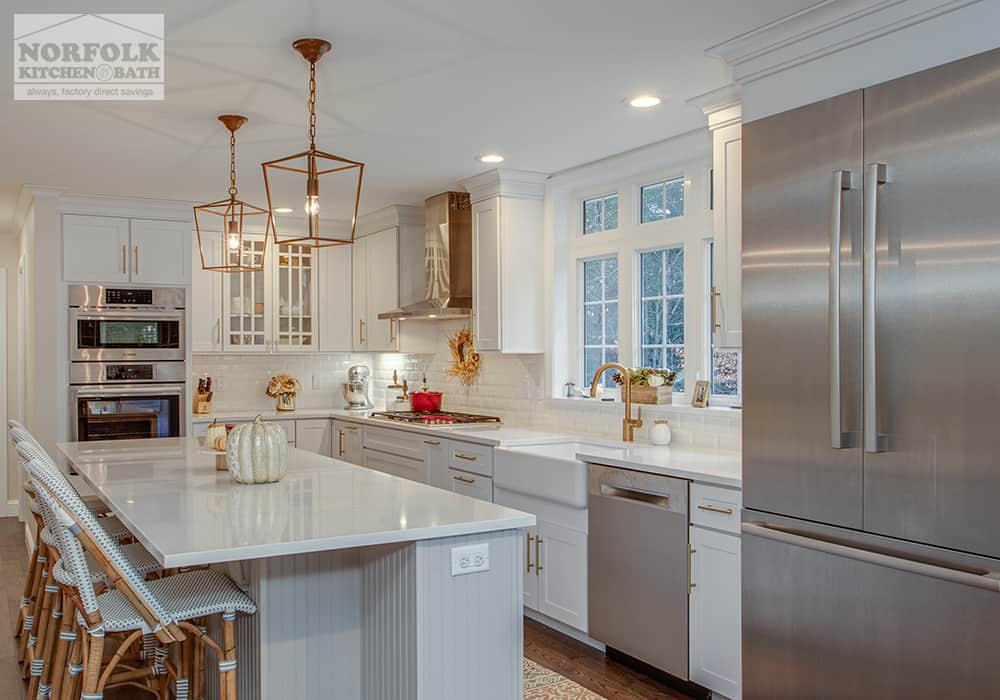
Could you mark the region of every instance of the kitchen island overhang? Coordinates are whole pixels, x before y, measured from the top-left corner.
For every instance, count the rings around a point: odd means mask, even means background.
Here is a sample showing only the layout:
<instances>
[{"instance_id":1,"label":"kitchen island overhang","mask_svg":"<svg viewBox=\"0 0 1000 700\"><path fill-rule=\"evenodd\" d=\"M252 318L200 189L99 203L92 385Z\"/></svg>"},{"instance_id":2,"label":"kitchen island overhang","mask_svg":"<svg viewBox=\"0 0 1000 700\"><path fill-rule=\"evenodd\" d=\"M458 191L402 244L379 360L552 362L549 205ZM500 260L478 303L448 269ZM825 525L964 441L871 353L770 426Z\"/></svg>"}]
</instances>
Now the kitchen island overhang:
<instances>
[{"instance_id":1,"label":"kitchen island overhang","mask_svg":"<svg viewBox=\"0 0 1000 700\"><path fill-rule=\"evenodd\" d=\"M223 568L258 602L259 614L239 622L239 698L306 697L385 699L424 698L438 700L474 698L505 700L522 697L522 538L518 530L535 525L534 516L289 447L288 476L275 484L241 485L214 468L215 457L192 438L60 444L69 464L165 567L208 565ZM453 548L485 544L488 554L488 570L453 575Z\"/></svg>"}]
</instances>

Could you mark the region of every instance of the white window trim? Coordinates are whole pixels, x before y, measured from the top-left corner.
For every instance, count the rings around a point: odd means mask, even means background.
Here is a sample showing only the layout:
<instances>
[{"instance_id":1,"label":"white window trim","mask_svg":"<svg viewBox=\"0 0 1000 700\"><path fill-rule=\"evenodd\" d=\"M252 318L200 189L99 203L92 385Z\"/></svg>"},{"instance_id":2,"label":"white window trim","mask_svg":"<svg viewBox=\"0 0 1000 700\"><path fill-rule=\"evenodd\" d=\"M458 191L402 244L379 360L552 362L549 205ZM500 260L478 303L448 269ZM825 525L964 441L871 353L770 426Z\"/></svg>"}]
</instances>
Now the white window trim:
<instances>
[{"instance_id":1,"label":"white window trim","mask_svg":"<svg viewBox=\"0 0 1000 700\"><path fill-rule=\"evenodd\" d=\"M685 252L685 333L686 391L711 369L704 366L704 332L706 307L696 301L706 283L704 277L704 238L713 231L712 213L709 208L711 156L707 143L698 145L699 157L678 162L661 156L662 167L624 172L614 179L595 180L583 186L553 187L550 194L557 199L550 214L556 219L549 225L563 225L561 240L557 233L553 245L553 257L556 269L553 289L565 289L565 296L553 295L555 324L551 343L553 358L549 366L548 382L552 396L559 396L566 379L579 383L582 379L582 315L581 260L617 254L619 273L619 358L623 365L636 366L639 361L638 261L641 251L683 245ZM640 192L642 186L679 177L685 177L685 213L681 216L643 224L640 213ZM583 202L587 199L618 192L618 229L583 235ZM677 393L673 399L679 404L687 403L687 393ZM655 148L659 151L666 144L657 144Z\"/></svg>"},{"instance_id":2,"label":"white window trim","mask_svg":"<svg viewBox=\"0 0 1000 700\"><path fill-rule=\"evenodd\" d=\"M577 259L577 277L578 283L576 293L577 308L579 313L578 326L581 332L577 344L577 368L584 367L585 344L583 340L583 335L585 304L584 299L583 268L585 263L615 257L620 271L621 261L617 256L609 255L600 255ZM619 341L618 345L619 353L621 352L621 330L620 326L621 310L621 286L619 278L619 286L617 299L619 323ZM581 376L579 385L585 388L591 383ZM607 304L611 300L603 300L594 304ZM607 345L602 345L602 355ZM606 326L602 327L602 335ZM606 392L608 387L603 387ZM605 320L602 314L602 322ZM590 236L596 234L586 234Z\"/></svg>"}]
</instances>

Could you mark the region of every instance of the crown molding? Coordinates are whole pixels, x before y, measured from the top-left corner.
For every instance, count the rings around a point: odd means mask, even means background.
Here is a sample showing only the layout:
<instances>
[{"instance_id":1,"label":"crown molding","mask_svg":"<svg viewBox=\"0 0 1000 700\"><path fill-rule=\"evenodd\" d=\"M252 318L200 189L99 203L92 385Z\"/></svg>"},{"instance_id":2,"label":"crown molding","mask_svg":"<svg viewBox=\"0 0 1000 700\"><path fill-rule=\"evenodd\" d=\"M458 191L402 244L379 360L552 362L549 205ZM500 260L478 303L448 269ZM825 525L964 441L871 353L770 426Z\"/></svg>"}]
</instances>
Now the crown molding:
<instances>
[{"instance_id":1,"label":"crown molding","mask_svg":"<svg viewBox=\"0 0 1000 700\"><path fill-rule=\"evenodd\" d=\"M424 207L405 205L390 205L361 216L358 219L355 235L360 238L369 235L391 228L407 225L424 225Z\"/></svg>"},{"instance_id":2,"label":"crown molding","mask_svg":"<svg viewBox=\"0 0 1000 700\"><path fill-rule=\"evenodd\" d=\"M701 109L708 119L708 124L711 131L740 123L742 116L742 91L740 86L733 82L720 88L710 91L689 99L687 103Z\"/></svg>"},{"instance_id":3,"label":"crown molding","mask_svg":"<svg viewBox=\"0 0 1000 700\"><path fill-rule=\"evenodd\" d=\"M62 194L58 199L57 206L60 213L127 217L166 220L189 221L193 222L193 207L196 203L180 200L153 199L149 198Z\"/></svg>"},{"instance_id":4,"label":"crown molding","mask_svg":"<svg viewBox=\"0 0 1000 700\"><path fill-rule=\"evenodd\" d=\"M471 202L476 203L495 196L500 196L524 199L544 199L545 185L549 174L536 172L503 168L498 168L463 180L460 184L469 192Z\"/></svg>"},{"instance_id":5,"label":"crown molding","mask_svg":"<svg viewBox=\"0 0 1000 700\"><path fill-rule=\"evenodd\" d=\"M705 54L723 59L731 67L734 82L744 86L766 77L882 37L983 1L978 0L824 0L794 14L708 48Z\"/></svg>"}]
</instances>

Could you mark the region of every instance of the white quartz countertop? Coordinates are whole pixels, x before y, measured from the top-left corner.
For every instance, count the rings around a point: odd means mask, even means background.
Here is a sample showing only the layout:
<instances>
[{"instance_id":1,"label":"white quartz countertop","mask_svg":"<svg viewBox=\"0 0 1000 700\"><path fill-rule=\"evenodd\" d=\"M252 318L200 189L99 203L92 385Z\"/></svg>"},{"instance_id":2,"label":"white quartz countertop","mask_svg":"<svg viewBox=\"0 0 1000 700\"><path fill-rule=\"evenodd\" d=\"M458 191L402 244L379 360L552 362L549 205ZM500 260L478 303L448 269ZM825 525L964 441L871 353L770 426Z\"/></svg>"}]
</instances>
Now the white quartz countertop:
<instances>
[{"instance_id":1,"label":"white quartz countertop","mask_svg":"<svg viewBox=\"0 0 1000 700\"><path fill-rule=\"evenodd\" d=\"M164 567L191 566L530 527L535 524L535 516L290 447L287 475L280 483L247 486L234 481L227 472L215 471L215 453L202 448L196 438L167 438L161 439L63 443L59 447L71 465Z\"/></svg>"},{"instance_id":2,"label":"white quartz countertop","mask_svg":"<svg viewBox=\"0 0 1000 700\"><path fill-rule=\"evenodd\" d=\"M741 454L736 452L713 449L673 446L659 446L623 443L605 445L594 443L580 443L575 455L577 459L584 462L624 468L682 478L697 482L736 488L742 488Z\"/></svg>"},{"instance_id":3,"label":"white quartz countertop","mask_svg":"<svg viewBox=\"0 0 1000 700\"><path fill-rule=\"evenodd\" d=\"M390 428L416 433L429 434L456 440L492 446L514 446L524 444L535 444L567 441L568 435L551 432L487 424L468 424L456 426L428 426L404 423L371 416L371 411L352 411L333 409L298 409L293 412L265 411L224 411L193 416L192 423L229 422L251 421L258 415L267 420L301 420L319 418L332 418L367 425Z\"/></svg>"}]
</instances>

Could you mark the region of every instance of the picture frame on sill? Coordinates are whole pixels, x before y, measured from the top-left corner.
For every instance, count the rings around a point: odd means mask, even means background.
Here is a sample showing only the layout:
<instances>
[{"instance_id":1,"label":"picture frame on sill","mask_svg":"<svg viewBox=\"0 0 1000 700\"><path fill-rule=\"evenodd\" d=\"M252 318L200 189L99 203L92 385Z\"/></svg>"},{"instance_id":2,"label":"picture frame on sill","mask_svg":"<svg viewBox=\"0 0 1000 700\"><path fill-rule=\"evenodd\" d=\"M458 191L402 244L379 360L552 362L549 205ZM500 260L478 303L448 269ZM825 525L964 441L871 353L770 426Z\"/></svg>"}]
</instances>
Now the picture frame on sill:
<instances>
[{"instance_id":1,"label":"picture frame on sill","mask_svg":"<svg viewBox=\"0 0 1000 700\"><path fill-rule=\"evenodd\" d=\"M710 382L705 380L696 381L692 396L691 406L698 408L703 408L707 407L710 395Z\"/></svg>"}]
</instances>

